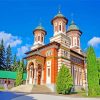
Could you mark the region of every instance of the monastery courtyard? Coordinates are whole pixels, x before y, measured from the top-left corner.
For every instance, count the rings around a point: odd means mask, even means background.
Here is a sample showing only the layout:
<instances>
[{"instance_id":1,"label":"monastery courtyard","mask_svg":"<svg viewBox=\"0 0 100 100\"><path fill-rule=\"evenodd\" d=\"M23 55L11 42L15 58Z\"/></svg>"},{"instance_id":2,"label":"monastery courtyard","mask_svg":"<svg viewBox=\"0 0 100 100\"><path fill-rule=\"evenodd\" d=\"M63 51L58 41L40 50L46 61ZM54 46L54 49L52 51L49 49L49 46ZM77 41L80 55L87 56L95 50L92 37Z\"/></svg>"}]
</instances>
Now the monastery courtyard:
<instances>
[{"instance_id":1,"label":"monastery courtyard","mask_svg":"<svg viewBox=\"0 0 100 100\"><path fill-rule=\"evenodd\" d=\"M0 91L0 100L100 100L100 98L86 98L85 96L85 98L77 96L76 98L76 96L72 96L68 95L69 96L65 95L65 96L50 94L27 94L19 93L9 92L5 92L1 91L3 92Z\"/></svg>"}]
</instances>

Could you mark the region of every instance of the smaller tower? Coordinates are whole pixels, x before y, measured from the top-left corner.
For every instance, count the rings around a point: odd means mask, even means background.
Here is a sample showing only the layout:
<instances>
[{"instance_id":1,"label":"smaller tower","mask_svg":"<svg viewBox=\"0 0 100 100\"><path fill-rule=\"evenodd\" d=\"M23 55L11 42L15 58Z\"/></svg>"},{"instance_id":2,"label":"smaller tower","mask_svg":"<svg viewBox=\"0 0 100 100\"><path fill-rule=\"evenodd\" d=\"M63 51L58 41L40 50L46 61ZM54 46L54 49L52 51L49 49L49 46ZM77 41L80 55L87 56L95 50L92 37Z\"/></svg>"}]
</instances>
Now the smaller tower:
<instances>
[{"instance_id":1,"label":"smaller tower","mask_svg":"<svg viewBox=\"0 0 100 100\"><path fill-rule=\"evenodd\" d=\"M80 37L82 33L78 27L74 22L73 20L72 20L70 25L69 25L68 29L66 33L69 38L70 38L71 42L70 48L74 50L77 50L79 53L81 49L80 46Z\"/></svg>"},{"instance_id":2,"label":"smaller tower","mask_svg":"<svg viewBox=\"0 0 100 100\"><path fill-rule=\"evenodd\" d=\"M32 49L32 50L44 45L44 40L46 33L45 29L43 28L41 24L38 25L40 26L37 26L33 32L34 36L34 44L31 49Z\"/></svg>"},{"instance_id":3,"label":"smaller tower","mask_svg":"<svg viewBox=\"0 0 100 100\"><path fill-rule=\"evenodd\" d=\"M67 18L59 11L61 10L59 10L57 15L53 18L51 22L54 27L54 36L60 33L61 33L65 34L66 32L66 25L68 22Z\"/></svg>"}]
</instances>

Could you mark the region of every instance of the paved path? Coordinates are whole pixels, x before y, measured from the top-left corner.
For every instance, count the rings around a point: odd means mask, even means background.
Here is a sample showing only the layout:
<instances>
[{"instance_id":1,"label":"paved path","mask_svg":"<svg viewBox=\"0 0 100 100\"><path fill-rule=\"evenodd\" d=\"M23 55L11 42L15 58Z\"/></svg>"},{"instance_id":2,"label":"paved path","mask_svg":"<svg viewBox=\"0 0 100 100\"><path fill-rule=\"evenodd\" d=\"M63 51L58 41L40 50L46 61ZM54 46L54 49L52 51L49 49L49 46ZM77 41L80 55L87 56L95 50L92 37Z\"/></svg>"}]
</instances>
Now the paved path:
<instances>
[{"instance_id":1,"label":"paved path","mask_svg":"<svg viewBox=\"0 0 100 100\"><path fill-rule=\"evenodd\" d=\"M11 100L100 100L100 98L78 98L74 97L76 98L73 97L61 96L48 95L44 94L43 94L28 94L30 95L26 95L18 97L14 99Z\"/></svg>"}]
</instances>

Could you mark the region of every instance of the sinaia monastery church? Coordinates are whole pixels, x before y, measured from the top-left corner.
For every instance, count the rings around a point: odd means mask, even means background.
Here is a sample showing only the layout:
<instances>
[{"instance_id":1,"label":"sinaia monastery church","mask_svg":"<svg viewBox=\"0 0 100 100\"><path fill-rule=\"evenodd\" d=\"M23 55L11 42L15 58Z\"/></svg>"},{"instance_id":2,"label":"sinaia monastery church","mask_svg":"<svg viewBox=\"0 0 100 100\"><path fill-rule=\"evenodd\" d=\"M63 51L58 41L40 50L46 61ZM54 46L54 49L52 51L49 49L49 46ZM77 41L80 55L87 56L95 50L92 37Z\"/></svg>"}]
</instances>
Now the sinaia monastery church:
<instances>
[{"instance_id":1,"label":"sinaia monastery church","mask_svg":"<svg viewBox=\"0 0 100 100\"><path fill-rule=\"evenodd\" d=\"M31 46L31 51L25 53L26 55L25 59L27 60L27 75L26 84L41 85L45 85L53 91L55 91L56 81L56 77L62 65L63 64L64 64L69 68L73 78L73 83L75 88L85 88L86 82L86 68L85 59L85 55L82 51L80 45L80 38L82 34L81 30L80 30L74 22L73 20L68 27L68 29L66 29L66 25L68 24L68 19L59 11L57 15L51 20L51 24L53 25L54 31L53 35L50 39L50 43L45 45L44 42L45 36L47 33L47 31L40 25L34 29L33 33L34 35L34 43L32 47Z\"/></svg>"}]
</instances>

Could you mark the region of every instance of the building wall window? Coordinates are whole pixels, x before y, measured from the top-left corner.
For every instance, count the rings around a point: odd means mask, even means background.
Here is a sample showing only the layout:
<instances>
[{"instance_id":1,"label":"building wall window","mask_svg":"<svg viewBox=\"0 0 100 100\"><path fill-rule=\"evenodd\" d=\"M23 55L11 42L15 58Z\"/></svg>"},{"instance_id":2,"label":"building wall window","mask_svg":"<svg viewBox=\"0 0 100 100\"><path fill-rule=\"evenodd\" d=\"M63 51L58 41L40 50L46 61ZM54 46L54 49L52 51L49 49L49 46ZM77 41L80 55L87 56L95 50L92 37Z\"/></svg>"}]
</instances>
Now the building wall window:
<instances>
[{"instance_id":1,"label":"building wall window","mask_svg":"<svg viewBox=\"0 0 100 100\"><path fill-rule=\"evenodd\" d=\"M40 36L38 36L38 41L40 41Z\"/></svg>"},{"instance_id":2,"label":"building wall window","mask_svg":"<svg viewBox=\"0 0 100 100\"><path fill-rule=\"evenodd\" d=\"M48 77L50 77L50 68L48 68Z\"/></svg>"},{"instance_id":3,"label":"building wall window","mask_svg":"<svg viewBox=\"0 0 100 100\"><path fill-rule=\"evenodd\" d=\"M52 54L52 50L48 50L46 53L46 56L51 56Z\"/></svg>"},{"instance_id":4,"label":"building wall window","mask_svg":"<svg viewBox=\"0 0 100 100\"><path fill-rule=\"evenodd\" d=\"M43 41L43 35L42 37L42 43Z\"/></svg>"},{"instance_id":5,"label":"building wall window","mask_svg":"<svg viewBox=\"0 0 100 100\"><path fill-rule=\"evenodd\" d=\"M67 56L68 54L68 52L64 50L64 56Z\"/></svg>"},{"instance_id":6,"label":"building wall window","mask_svg":"<svg viewBox=\"0 0 100 100\"><path fill-rule=\"evenodd\" d=\"M61 24L60 22L59 29L61 32Z\"/></svg>"},{"instance_id":7,"label":"building wall window","mask_svg":"<svg viewBox=\"0 0 100 100\"><path fill-rule=\"evenodd\" d=\"M79 36L77 39L77 44L79 47Z\"/></svg>"}]
</instances>

